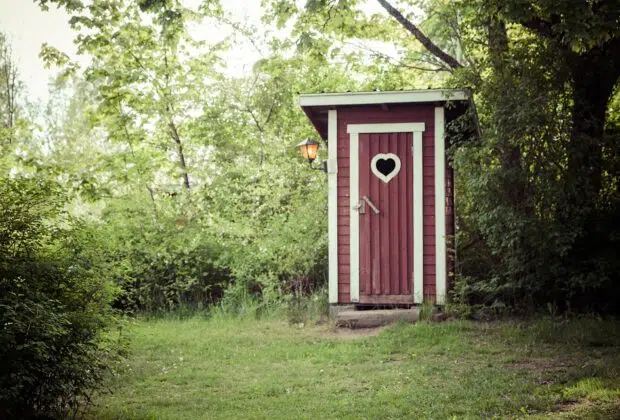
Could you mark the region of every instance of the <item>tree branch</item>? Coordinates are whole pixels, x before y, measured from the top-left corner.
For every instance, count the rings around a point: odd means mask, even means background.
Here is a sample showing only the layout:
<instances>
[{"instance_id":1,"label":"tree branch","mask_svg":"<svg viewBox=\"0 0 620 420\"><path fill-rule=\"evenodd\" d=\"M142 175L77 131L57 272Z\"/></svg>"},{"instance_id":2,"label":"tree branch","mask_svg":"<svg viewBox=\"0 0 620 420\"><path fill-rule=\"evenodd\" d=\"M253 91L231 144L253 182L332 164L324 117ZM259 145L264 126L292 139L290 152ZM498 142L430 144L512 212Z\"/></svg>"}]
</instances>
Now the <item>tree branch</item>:
<instances>
[{"instance_id":1,"label":"tree branch","mask_svg":"<svg viewBox=\"0 0 620 420\"><path fill-rule=\"evenodd\" d=\"M403 60L399 60L391 56L380 51L378 51L364 44L351 42L348 42L345 44L353 46L358 49L370 53L373 57L381 58L387 61L396 66L400 66L415 70L432 72L451 71L442 63L431 63L427 61L422 62L438 67L426 67L409 64Z\"/></svg>"},{"instance_id":2,"label":"tree branch","mask_svg":"<svg viewBox=\"0 0 620 420\"><path fill-rule=\"evenodd\" d=\"M445 52L429 39L420 29L404 16L386 0L377 0L379 4L407 30L430 52L446 64L453 70L464 67L455 58Z\"/></svg>"},{"instance_id":3,"label":"tree branch","mask_svg":"<svg viewBox=\"0 0 620 420\"><path fill-rule=\"evenodd\" d=\"M529 20L519 22L521 25L531 30L537 34L544 37L549 38L553 37L553 31L552 29L553 23L549 21L542 19L538 18L534 18Z\"/></svg>"},{"instance_id":4,"label":"tree branch","mask_svg":"<svg viewBox=\"0 0 620 420\"><path fill-rule=\"evenodd\" d=\"M189 176L182 143L178 130L173 120L171 118L168 124L170 131L171 136L176 144L180 167L182 172L183 182L186 190L190 191L190 183Z\"/></svg>"}]
</instances>

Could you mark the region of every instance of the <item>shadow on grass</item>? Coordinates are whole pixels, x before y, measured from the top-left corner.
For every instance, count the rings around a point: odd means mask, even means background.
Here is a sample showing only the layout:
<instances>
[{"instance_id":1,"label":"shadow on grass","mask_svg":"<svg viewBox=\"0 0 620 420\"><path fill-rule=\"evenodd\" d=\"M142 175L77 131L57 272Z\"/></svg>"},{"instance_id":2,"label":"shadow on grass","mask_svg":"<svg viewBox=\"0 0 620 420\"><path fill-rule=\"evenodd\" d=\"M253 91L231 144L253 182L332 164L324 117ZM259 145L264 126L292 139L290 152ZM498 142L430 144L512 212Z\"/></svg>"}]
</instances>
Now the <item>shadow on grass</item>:
<instances>
[{"instance_id":1,"label":"shadow on grass","mask_svg":"<svg viewBox=\"0 0 620 420\"><path fill-rule=\"evenodd\" d=\"M502 323L496 328L488 327L490 333L503 340L506 346L513 349L512 354L513 360L509 360L507 366L525 371L532 375L537 384L536 392L554 404L543 417L616 419L620 418L620 321L613 319L602 319L591 315L573 318L554 318L548 317L528 322L516 322Z\"/></svg>"}]
</instances>

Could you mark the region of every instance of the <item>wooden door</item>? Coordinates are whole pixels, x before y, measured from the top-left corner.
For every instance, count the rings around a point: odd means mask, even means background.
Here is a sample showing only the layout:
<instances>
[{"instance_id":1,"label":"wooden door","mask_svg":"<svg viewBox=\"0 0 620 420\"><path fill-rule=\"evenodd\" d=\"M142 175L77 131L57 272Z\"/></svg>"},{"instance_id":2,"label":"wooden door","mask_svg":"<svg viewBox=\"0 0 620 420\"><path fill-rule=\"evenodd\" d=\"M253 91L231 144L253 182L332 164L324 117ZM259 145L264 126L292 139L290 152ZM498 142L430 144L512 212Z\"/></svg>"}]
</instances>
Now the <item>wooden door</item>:
<instances>
[{"instance_id":1,"label":"wooden door","mask_svg":"<svg viewBox=\"0 0 620 420\"><path fill-rule=\"evenodd\" d=\"M359 280L360 303L379 304L404 304L413 303L413 182L412 133L387 133L359 134L359 225L359 245L360 249Z\"/></svg>"}]
</instances>

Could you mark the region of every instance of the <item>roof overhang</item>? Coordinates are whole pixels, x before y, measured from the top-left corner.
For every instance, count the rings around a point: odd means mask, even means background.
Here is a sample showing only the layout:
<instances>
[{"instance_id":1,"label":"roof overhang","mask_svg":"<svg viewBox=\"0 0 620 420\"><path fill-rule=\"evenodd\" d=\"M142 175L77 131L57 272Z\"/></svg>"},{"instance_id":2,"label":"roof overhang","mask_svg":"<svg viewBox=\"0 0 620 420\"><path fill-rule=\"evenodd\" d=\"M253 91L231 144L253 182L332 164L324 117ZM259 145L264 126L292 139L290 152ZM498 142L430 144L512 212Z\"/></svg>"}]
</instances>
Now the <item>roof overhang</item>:
<instances>
[{"instance_id":1,"label":"roof overhang","mask_svg":"<svg viewBox=\"0 0 620 420\"><path fill-rule=\"evenodd\" d=\"M444 102L452 100L460 101L469 99L468 91L460 89L430 89L426 90L398 91L376 92L358 92L336 93L306 94L299 95L299 105L303 107L316 106L334 106L384 104L403 103L438 102Z\"/></svg>"},{"instance_id":2,"label":"roof overhang","mask_svg":"<svg viewBox=\"0 0 620 420\"><path fill-rule=\"evenodd\" d=\"M396 91L387 91L332 93L308 94L299 94L298 102L323 139L327 140L327 114L330 109L337 109L341 107L376 105L383 106L391 104L434 103L443 103L451 101L460 102L469 102L470 94L468 90L462 89L428 89L424 90Z\"/></svg>"}]
</instances>

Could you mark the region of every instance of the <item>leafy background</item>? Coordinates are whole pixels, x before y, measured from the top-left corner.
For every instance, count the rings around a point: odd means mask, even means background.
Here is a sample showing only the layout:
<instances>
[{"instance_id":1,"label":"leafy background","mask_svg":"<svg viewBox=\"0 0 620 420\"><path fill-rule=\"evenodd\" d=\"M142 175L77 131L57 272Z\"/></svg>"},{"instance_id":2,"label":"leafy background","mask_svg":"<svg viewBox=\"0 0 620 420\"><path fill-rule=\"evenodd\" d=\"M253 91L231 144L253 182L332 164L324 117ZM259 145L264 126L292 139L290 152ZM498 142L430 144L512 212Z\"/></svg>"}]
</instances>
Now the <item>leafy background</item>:
<instances>
[{"instance_id":1,"label":"leafy background","mask_svg":"<svg viewBox=\"0 0 620 420\"><path fill-rule=\"evenodd\" d=\"M69 11L79 53L91 59L82 67L51 45L43 45L40 57L62 70L52 84L48 103L29 103L6 36L0 36L0 275L2 316L1 359L15 361L2 367L0 411L11 416L57 415L84 405L112 362L123 353L123 334L109 334L121 325L119 314L201 310L215 304L240 311L249 298L269 305L294 302L297 296L324 292L326 281L326 184L324 175L302 163L294 147L300 139L317 135L295 102L298 92L335 92L469 86L476 107L449 126L450 159L456 173L457 263L451 296L454 306L480 305L520 313L540 308L554 312L615 312L619 295L619 118L620 35L617 28L620 7L616 1L434 0L377 2L377 14L362 0L263 1L263 27L235 23L218 1L208 0L191 9L178 0L57 0L37 0L42 9L56 4ZM260 43L265 53L248 74L233 77L225 71L224 53L238 47L235 36L214 43L193 38L191 25L232 26L236 35Z\"/></svg>"}]
</instances>

